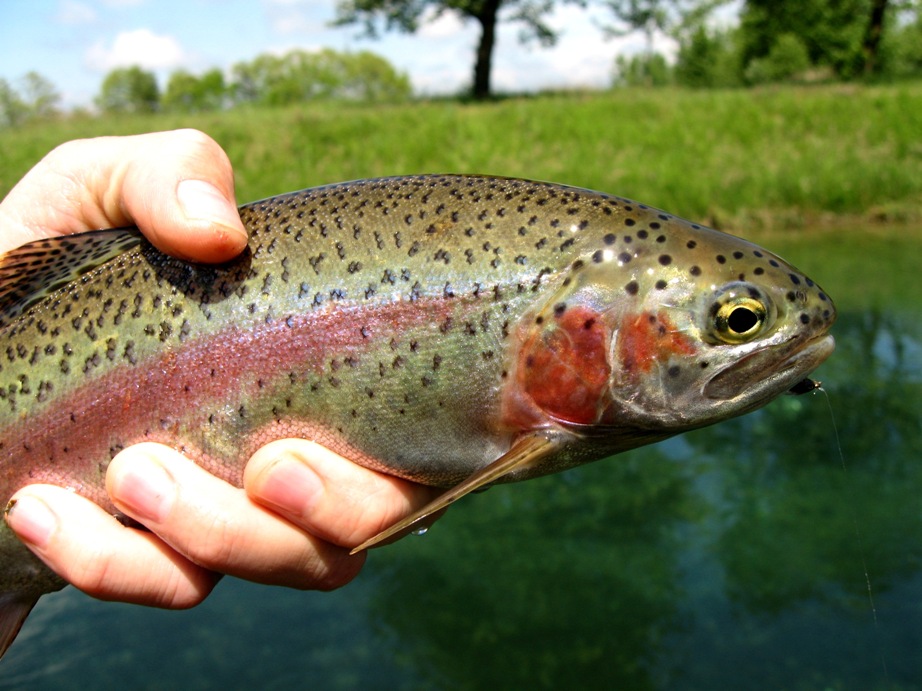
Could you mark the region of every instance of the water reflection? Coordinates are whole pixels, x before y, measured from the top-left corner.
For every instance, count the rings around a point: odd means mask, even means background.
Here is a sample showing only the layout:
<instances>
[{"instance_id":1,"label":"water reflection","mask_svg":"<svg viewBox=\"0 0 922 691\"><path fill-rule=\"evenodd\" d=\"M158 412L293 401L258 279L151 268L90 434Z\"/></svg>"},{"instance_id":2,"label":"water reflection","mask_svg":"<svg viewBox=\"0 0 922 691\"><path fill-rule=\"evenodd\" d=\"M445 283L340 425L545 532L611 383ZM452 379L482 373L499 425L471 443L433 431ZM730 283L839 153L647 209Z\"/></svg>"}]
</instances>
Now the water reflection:
<instances>
[{"instance_id":1,"label":"water reflection","mask_svg":"<svg viewBox=\"0 0 922 691\"><path fill-rule=\"evenodd\" d=\"M922 512L918 509L922 486L922 333L915 313L878 310L844 313L836 327L838 352L818 375L828 389L844 455L844 466L838 455L829 407L821 394L784 398L755 414L558 476L493 490L467 499L428 534L376 552L359 582L334 594L309 594L262 588L228 580L206 605L189 613L170 613L92 602L71 591L46 600L0 667L0 688L240 688L543 688L706 689L710 688L865 689L917 689L922 672L917 643L922 633Z\"/></svg>"}]
</instances>

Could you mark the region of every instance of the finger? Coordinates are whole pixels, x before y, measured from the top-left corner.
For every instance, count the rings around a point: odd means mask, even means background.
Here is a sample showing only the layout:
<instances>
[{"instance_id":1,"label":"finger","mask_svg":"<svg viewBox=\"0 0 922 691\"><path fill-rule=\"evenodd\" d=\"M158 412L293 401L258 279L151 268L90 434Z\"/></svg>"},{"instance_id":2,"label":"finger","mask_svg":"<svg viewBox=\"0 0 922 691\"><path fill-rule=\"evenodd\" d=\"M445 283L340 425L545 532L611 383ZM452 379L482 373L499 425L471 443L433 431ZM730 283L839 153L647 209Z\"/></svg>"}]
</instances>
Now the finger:
<instances>
[{"instance_id":1,"label":"finger","mask_svg":"<svg viewBox=\"0 0 922 691\"><path fill-rule=\"evenodd\" d=\"M127 214L159 249L172 255L200 261L217 262L229 260L243 249L247 240L247 234L236 209L233 172L226 154L209 136L195 130L180 130L144 136L141 148L125 167L120 197Z\"/></svg>"},{"instance_id":2,"label":"finger","mask_svg":"<svg viewBox=\"0 0 922 691\"><path fill-rule=\"evenodd\" d=\"M47 485L32 485L18 492L6 517L9 526L32 551L54 571L81 590L97 598L170 608L186 608L198 604L210 593L220 576L185 559L152 534L124 526L94 503L63 488Z\"/></svg>"},{"instance_id":3,"label":"finger","mask_svg":"<svg viewBox=\"0 0 922 691\"><path fill-rule=\"evenodd\" d=\"M253 500L270 508L305 530L335 544L350 548L356 546L430 501L440 491L363 468L315 443L297 439L288 439L271 443L261 448L247 463L243 484Z\"/></svg>"},{"instance_id":4,"label":"finger","mask_svg":"<svg viewBox=\"0 0 922 691\"><path fill-rule=\"evenodd\" d=\"M307 533L249 499L246 492L215 477L180 454L166 447L147 443L128 448L113 459L107 472L107 491L117 508L146 526L177 551L202 567L257 582L307 589L329 590L345 584L357 575L365 560L349 556L348 551Z\"/></svg>"}]
</instances>

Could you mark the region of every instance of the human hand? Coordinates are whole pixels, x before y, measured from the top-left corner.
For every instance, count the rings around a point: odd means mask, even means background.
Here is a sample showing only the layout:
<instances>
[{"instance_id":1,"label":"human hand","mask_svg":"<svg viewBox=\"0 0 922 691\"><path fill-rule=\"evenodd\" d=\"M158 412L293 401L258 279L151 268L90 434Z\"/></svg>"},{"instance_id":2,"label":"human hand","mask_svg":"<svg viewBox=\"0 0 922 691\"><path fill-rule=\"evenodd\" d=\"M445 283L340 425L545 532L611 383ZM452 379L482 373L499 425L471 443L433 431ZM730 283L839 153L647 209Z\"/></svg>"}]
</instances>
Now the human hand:
<instances>
[{"instance_id":1,"label":"human hand","mask_svg":"<svg viewBox=\"0 0 922 691\"><path fill-rule=\"evenodd\" d=\"M11 528L51 569L82 590L98 598L173 608L193 607L206 597L223 573L259 582L308 589L331 589L352 580L364 562L364 554L349 556L349 549L429 501L435 491L359 467L321 447L305 440L285 440L269 444L254 455L247 465L242 490L225 483L166 446L143 444L128 448L113 459L107 471L106 488L115 506L151 531L126 527L89 500L59 487L33 484L15 493L16 507L5 516ZM199 132L182 131L78 141L60 146L29 172L0 205L0 253L38 237L135 224L161 250L196 261L227 261L244 248L247 238L234 204L232 171L226 155L214 141Z\"/></svg>"},{"instance_id":2,"label":"human hand","mask_svg":"<svg viewBox=\"0 0 922 691\"><path fill-rule=\"evenodd\" d=\"M248 237L236 209L232 168L226 154L210 137L192 129L124 137L105 137L67 142L46 155L10 192L0 205L0 254L34 239L98 229L136 225L157 248L176 257L206 262L227 261L244 249Z\"/></svg>"}]
</instances>

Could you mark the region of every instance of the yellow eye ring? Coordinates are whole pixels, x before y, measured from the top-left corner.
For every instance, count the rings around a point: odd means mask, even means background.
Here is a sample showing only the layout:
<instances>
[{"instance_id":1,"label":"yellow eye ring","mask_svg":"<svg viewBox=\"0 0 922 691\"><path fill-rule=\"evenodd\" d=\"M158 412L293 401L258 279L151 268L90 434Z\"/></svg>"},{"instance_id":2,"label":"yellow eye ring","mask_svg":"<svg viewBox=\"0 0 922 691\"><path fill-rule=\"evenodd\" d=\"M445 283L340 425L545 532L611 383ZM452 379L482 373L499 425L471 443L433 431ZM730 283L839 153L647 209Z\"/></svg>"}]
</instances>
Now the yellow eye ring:
<instances>
[{"instance_id":1,"label":"yellow eye ring","mask_svg":"<svg viewBox=\"0 0 922 691\"><path fill-rule=\"evenodd\" d=\"M714 316L714 330L717 337L726 343L735 344L746 342L751 340L759 334L767 319L768 313L765 303L753 298L744 296L736 296L719 305Z\"/></svg>"}]
</instances>

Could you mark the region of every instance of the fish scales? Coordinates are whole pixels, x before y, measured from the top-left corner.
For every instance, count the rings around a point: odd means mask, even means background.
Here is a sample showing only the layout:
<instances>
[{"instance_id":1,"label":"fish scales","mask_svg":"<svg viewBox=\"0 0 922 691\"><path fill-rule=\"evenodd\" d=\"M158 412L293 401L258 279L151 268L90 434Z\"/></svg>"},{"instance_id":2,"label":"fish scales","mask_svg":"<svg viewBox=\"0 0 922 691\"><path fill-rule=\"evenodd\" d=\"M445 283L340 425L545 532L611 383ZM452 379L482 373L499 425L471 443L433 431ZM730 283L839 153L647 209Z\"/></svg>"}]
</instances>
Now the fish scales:
<instances>
[{"instance_id":1,"label":"fish scales","mask_svg":"<svg viewBox=\"0 0 922 691\"><path fill-rule=\"evenodd\" d=\"M51 476L103 502L101 479L109 453L141 439L182 440L187 452L206 456L209 469L222 476L239 477L239 460L208 452L237 444L245 432L273 421L280 405L310 412L311 422L332 429L350 428L350 443L373 458L385 451L408 464L425 463L425 469L400 473L430 484L448 485L469 474L471 463L443 457L459 444L456 454L482 447L487 414L483 405L500 382L509 331L536 296L571 261L572 247L583 239L571 229L624 212L616 199L586 203L578 191L511 181L408 178L330 187L259 202L241 211L252 238L247 258L224 268L193 266L161 255L145 243L70 286L25 323L11 330L11 338L32 343L28 350L8 351L9 366L0 371L0 389L7 390L2 424L5 453L21 456L40 445L34 429L48 429L41 460L76 454L92 440L93 450L70 477ZM281 402L257 393L281 387L289 391ZM284 359L282 344L311 351L302 361L290 347ZM129 419L141 428L107 424L113 417ZM456 383L462 378L472 388L459 398ZM453 437L436 439L418 423ZM101 387L120 395L96 400ZM479 448L477 463L496 447ZM159 401L141 394L147 390L160 391Z\"/></svg>"},{"instance_id":2,"label":"fish scales","mask_svg":"<svg viewBox=\"0 0 922 691\"><path fill-rule=\"evenodd\" d=\"M258 447L274 439L296 436L314 439L365 466L434 486L478 485L548 473L746 412L797 384L833 349L826 332L836 317L831 300L812 280L762 248L622 198L565 186L512 179L448 175L389 178L330 185L267 199L240 208L251 241L242 257L224 266L200 266L164 256L133 231L110 231L118 253L109 258L104 234L63 287L42 292L29 285L11 289L0 330L0 489L5 502L20 486L36 481L67 486L114 511L104 492L105 469L118 450L146 439L171 444L229 483L241 484L243 463ZM61 586L2 525L0 529L0 583L21 602ZM39 261L31 283L45 282ZM0 645L4 622L0 595Z\"/></svg>"}]
</instances>

